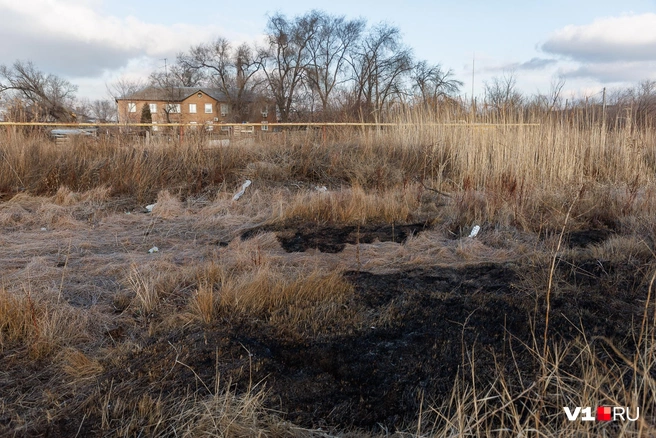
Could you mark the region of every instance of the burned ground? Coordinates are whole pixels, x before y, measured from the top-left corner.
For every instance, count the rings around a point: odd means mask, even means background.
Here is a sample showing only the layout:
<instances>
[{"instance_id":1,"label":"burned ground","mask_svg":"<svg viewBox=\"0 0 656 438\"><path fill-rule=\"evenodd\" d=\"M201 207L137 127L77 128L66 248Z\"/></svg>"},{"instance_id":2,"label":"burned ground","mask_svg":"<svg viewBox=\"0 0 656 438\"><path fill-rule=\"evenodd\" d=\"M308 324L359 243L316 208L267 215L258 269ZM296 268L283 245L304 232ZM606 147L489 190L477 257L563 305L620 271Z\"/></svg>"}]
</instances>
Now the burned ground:
<instances>
[{"instance_id":1,"label":"burned ground","mask_svg":"<svg viewBox=\"0 0 656 438\"><path fill-rule=\"evenodd\" d=\"M217 377L233 386L238 391L245 391L254 385L264 386L267 392L266 406L282 413L283 417L301 426L314 428L374 430L383 427L393 430L412 423L423 400L438 403L448 397L457 376L468 376L473 365L479 384L492 380L500 368L515 378L530 382L540 368L530 350L543 331L544 298L521 288L521 276L532 275L523 265L486 263L458 267L443 267L385 274L350 271L343 275L356 288L347 305L365 316L361 324L337 329L328 325L319 333L310 336L301 328L292 336L281 336L268 321L241 315L227 316L210 325L188 327L179 331L148 337L141 351L104 364L107 371L94 382L101 396L125 397L182 398L195 393L210 394ZM561 270L561 280L576 282L579 269L598 276L595 281L579 282L575 292L561 292L553 298L551 312L550 342L570 341L584 333L586 337L604 336L622 346L631 341L632 321L641 318L646 288L633 277L636 271L615 265L613 272L623 278L623 285L637 285L634 289L615 290L610 286L599 293L598 284L604 280L602 271L589 270L590 261L582 261L577 269ZM86 434L98 433L92 418L82 430ZM72 409L70 427L80 424L80 413Z\"/></svg>"},{"instance_id":2,"label":"burned ground","mask_svg":"<svg viewBox=\"0 0 656 438\"><path fill-rule=\"evenodd\" d=\"M318 225L310 223L302 224L289 223L270 226L263 226L246 231L241 235L241 239L247 239L259 233L266 232L275 232L282 247L288 252L302 252L312 248L328 253L337 253L343 251L347 244L366 244L374 241L404 243L409 236L415 235L429 228L429 223L390 225L369 225L355 226Z\"/></svg>"},{"instance_id":3,"label":"burned ground","mask_svg":"<svg viewBox=\"0 0 656 438\"><path fill-rule=\"evenodd\" d=\"M117 233L115 248L100 245L86 249L86 256L107 257L114 251L134 251L133 264L146 263L146 250L154 239L168 239L169 247L181 250L161 266L173 270L178 266L207 263L207 254L189 255L181 249L188 244L197 252L210 245L218 261L242 254L246 264L266 264L266 258L279 257L283 268L289 257L301 257L297 264L332 263L344 256L340 271L351 290L342 301L300 302L306 315L319 315L324 307L339 306L335 319L303 320L280 324L280 314L222 311L211 321L170 322L188 309L187 304L198 286L192 277L179 281L168 295L162 295L165 303L147 312L134 306L134 296L125 293L125 281L85 272L84 258L65 255L61 249L39 259L60 278L64 269L71 287L92 286L105 292L91 297L63 294L74 308L92 307L94 300L104 303L113 317L97 331L101 341L86 347L91 356L93 349L112 351L98 357L97 371L76 377L74 385L61 375L61 365L51 365L52 356L26 363L30 351L7 348L0 355L4 368L0 377L5 412L0 416L0 432L18 430L25 436L107 435L115 432L127 414L127 400L142 406L144 400L187 400L213 395L219 386L243 395L256 388L265 390L263 406L295 425L315 429L376 433L382 430L405 430L412 427L422 406L439 406L450 397L456 380L471 379L484 387L500 375L525 391L541 371L542 336L545 330L546 284L551 258L475 257L469 253L518 244L485 236L495 231L488 227L475 239L458 239L422 224L400 225L379 224L366 226L301 224L254 228L245 233L220 232L225 238L217 239L216 225L191 230L185 224L195 219L185 216L180 222L121 214L127 228L143 229L133 241ZM599 348L610 365L635 348L635 335L644 316L651 260L649 251L618 259L597 256L614 233L582 230L567 235L569 249L557 256L550 299L549 344L555 347L584 337ZM407 252L411 260L423 245L451 245L449 252L428 253L429 263L409 268L415 262L378 265L364 261L359 270L351 258L388 251L397 259ZM155 426L146 419L135 421L126 433L154 433ZM562 370L577 375L581 366L574 355L563 361ZM527 396L518 411L528 412L531 402ZM90 227L89 237L105 231ZM321 251L305 254L311 247Z\"/></svg>"},{"instance_id":4,"label":"burned ground","mask_svg":"<svg viewBox=\"0 0 656 438\"><path fill-rule=\"evenodd\" d=\"M204 391L203 385L211 386L217 374L243 391L256 383L267 387L267 406L284 413L285 418L306 427L377 429L381 425L389 429L400 428L412 422L418 412L422 398L438 402L448 397L458 374L467 376L473 365L480 384L493 379L499 367L511 373L521 369L521 377L529 382L539 370L539 365L529 350L543 332L544 299L519 288L520 276L532 274L518 265L485 263L457 268L444 267L379 275L363 272L348 271L345 276L355 287L355 292L348 304L367 317L359 326L334 330L327 326L323 332L310 337L301 330L296 336L281 337L267 321L240 317L227 318L215 324L148 339L148 347L138 354L124 359L130 366L129 373L113 371L103 377L106 387L112 380L115 387L150 388L152 395ZM550 342L570 341L584 333L586 337L604 336L622 346L631 341L632 322L641 318L646 289L638 280L635 290L598 290L594 281L578 285L576 293L563 292L553 298L551 310ZM626 285L633 284L634 270L621 268ZM563 274L562 281L576 281L574 270ZM584 261L579 269L584 269L590 261Z\"/></svg>"}]
</instances>

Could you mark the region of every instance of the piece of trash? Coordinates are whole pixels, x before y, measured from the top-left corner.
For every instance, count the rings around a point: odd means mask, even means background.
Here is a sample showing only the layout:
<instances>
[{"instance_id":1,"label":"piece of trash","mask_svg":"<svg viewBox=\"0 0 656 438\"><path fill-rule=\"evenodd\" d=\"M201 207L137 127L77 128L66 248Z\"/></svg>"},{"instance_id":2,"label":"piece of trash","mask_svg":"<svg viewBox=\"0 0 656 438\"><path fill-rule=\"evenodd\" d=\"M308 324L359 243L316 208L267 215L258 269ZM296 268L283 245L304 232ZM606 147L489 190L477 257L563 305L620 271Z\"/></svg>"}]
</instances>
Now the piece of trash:
<instances>
[{"instance_id":1,"label":"piece of trash","mask_svg":"<svg viewBox=\"0 0 656 438\"><path fill-rule=\"evenodd\" d=\"M474 226L469 236L470 238L474 238L478 234L480 230L480 226L476 225L477 226Z\"/></svg>"},{"instance_id":2,"label":"piece of trash","mask_svg":"<svg viewBox=\"0 0 656 438\"><path fill-rule=\"evenodd\" d=\"M158 247L155 246L150 249L149 249L148 253L150 253L151 254L159 251Z\"/></svg>"},{"instance_id":3,"label":"piece of trash","mask_svg":"<svg viewBox=\"0 0 656 438\"><path fill-rule=\"evenodd\" d=\"M148 205L145 207L148 213L152 212L153 208L155 207L156 203Z\"/></svg>"},{"instance_id":4,"label":"piece of trash","mask_svg":"<svg viewBox=\"0 0 656 438\"><path fill-rule=\"evenodd\" d=\"M315 189L316 190L323 193L323 192L327 192L328 190L326 186L316 186Z\"/></svg>"},{"instance_id":5,"label":"piece of trash","mask_svg":"<svg viewBox=\"0 0 656 438\"><path fill-rule=\"evenodd\" d=\"M128 214L128 215L132 213L128 211L124 213L127 214Z\"/></svg>"},{"instance_id":6,"label":"piece of trash","mask_svg":"<svg viewBox=\"0 0 656 438\"><path fill-rule=\"evenodd\" d=\"M47 231L47 228L43 227L42 226L41 231Z\"/></svg>"},{"instance_id":7,"label":"piece of trash","mask_svg":"<svg viewBox=\"0 0 656 438\"><path fill-rule=\"evenodd\" d=\"M251 185L252 181L250 180L246 180L241 189L238 193L233 196L233 201L235 201L239 199L245 192L246 188L247 188Z\"/></svg>"}]
</instances>

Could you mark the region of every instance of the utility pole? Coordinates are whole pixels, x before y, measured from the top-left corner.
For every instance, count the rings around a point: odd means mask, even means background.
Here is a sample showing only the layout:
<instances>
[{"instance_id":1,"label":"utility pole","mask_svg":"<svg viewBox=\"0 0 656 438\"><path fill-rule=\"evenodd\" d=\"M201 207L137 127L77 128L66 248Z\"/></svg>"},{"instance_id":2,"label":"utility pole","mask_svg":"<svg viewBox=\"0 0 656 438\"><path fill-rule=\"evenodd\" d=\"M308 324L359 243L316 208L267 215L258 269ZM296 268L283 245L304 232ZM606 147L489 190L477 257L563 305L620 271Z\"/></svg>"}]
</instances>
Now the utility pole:
<instances>
[{"instance_id":1,"label":"utility pole","mask_svg":"<svg viewBox=\"0 0 656 438\"><path fill-rule=\"evenodd\" d=\"M606 89L604 86L603 90L602 99L602 130L605 130L606 114Z\"/></svg>"},{"instance_id":2,"label":"utility pole","mask_svg":"<svg viewBox=\"0 0 656 438\"><path fill-rule=\"evenodd\" d=\"M471 98L471 123L474 123L475 111L475 99L474 95L475 73L475 52L473 53L472 68L472 77Z\"/></svg>"}]
</instances>

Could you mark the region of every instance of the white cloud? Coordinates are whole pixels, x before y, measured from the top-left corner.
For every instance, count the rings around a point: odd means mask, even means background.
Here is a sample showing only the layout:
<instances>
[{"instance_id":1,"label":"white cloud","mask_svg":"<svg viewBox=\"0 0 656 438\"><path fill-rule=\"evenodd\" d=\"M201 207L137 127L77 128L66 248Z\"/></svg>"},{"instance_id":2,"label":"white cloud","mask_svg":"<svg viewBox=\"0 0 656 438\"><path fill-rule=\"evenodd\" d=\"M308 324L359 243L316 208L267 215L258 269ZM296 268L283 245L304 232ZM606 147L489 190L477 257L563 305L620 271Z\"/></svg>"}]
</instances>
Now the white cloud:
<instances>
[{"instance_id":1,"label":"white cloud","mask_svg":"<svg viewBox=\"0 0 656 438\"><path fill-rule=\"evenodd\" d=\"M507 72L530 71L542 71L553 66L559 62L555 59L551 59L534 57L529 60L524 62L517 62L497 64L484 67L483 71L490 72Z\"/></svg>"},{"instance_id":2,"label":"white cloud","mask_svg":"<svg viewBox=\"0 0 656 438\"><path fill-rule=\"evenodd\" d=\"M656 14L650 12L644 14L629 14L616 17L608 17L596 19L590 24L574 26L567 26L552 33L545 43L540 46L542 50L554 55L559 55L570 61L570 65L561 72L567 78L593 79L602 84L627 84L646 79L656 78Z\"/></svg>"},{"instance_id":3,"label":"white cloud","mask_svg":"<svg viewBox=\"0 0 656 438\"><path fill-rule=\"evenodd\" d=\"M32 0L28 1L0 0L0 10L5 18L2 23L4 28L23 34L39 35L44 39L53 38L57 40L71 40L92 45L99 45L126 52L137 51L148 55L155 56L186 48L190 45L208 38L213 32L212 28L183 24L177 24L170 26L148 23L131 16L123 18L111 16L103 16L90 7L90 2L63 0ZM8 16L16 19L7 20Z\"/></svg>"},{"instance_id":4,"label":"white cloud","mask_svg":"<svg viewBox=\"0 0 656 438\"><path fill-rule=\"evenodd\" d=\"M602 83L614 83L637 82L647 79L653 78L656 71L656 61L649 62L647 61L637 61L633 62L585 63L571 69L563 71L564 76L574 78L593 78L598 80Z\"/></svg>"},{"instance_id":5,"label":"white cloud","mask_svg":"<svg viewBox=\"0 0 656 438\"><path fill-rule=\"evenodd\" d=\"M634 14L597 19L590 24L577 26L571 25L555 31L542 46L543 50L550 53L563 55L576 60L588 62L631 61L644 61L656 59L656 14L650 13L637 15Z\"/></svg>"},{"instance_id":6,"label":"white cloud","mask_svg":"<svg viewBox=\"0 0 656 438\"><path fill-rule=\"evenodd\" d=\"M168 57L172 63L176 54L187 49L192 45L211 40L219 33L217 28L184 24L165 25L146 22L132 16L121 17L102 15L99 1L77 0L0 0L0 39L5 42L0 47L0 64L10 64L17 60L31 60L39 69L66 77L70 79L101 77L109 72L128 69L136 59L150 58L154 60Z\"/></svg>"}]
</instances>

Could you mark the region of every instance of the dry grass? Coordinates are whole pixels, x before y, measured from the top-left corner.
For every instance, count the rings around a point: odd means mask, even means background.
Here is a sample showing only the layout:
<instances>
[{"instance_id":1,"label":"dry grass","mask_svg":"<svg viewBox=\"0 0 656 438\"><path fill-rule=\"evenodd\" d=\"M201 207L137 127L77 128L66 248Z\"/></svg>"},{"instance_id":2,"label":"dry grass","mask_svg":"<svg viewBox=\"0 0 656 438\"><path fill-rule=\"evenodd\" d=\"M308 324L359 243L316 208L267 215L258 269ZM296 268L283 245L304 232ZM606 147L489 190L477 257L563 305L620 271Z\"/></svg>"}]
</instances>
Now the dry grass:
<instances>
[{"instance_id":1,"label":"dry grass","mask_svg":"<svg viewBox=\"0 0 656 438\"><path fill-rule=\"evenodd\" d=\"M27 351L32 359L41 359L50 355L66 345L73 345L82 344L89 340L87 315L67 305L57 303L53 298L46 298L42 295L32 290L30 286L26 285L21 293L11 293L4 289L0 289L0 351L18 348Z\"/></svg>"},{"instance_id":2,"label":"dry grass","mask_svg":"<svg viewBox=\"0 0 656 438\"><path fill-rule=\"evenodd\" d=\"M327 436L327 432L298 428L265 408L266 391L258 385L239 391L229 381L197 382L198 392L159 394L143 375L134 378L141 386L110 382L109 387L95 385L100 377L127 367L159 336L250 321L262 321L275 337L306 342L331 333L347 333L365 324L393 326L397 309L393 301L377 315L368 315L352 303L354 287L343 279L344 270L361 270L379 274L443 265L508 262L548 268L562 223L576 194L582 192L569 217L567 232L601 227L616 234L595 246L560 251L559 260L585 257L606 263L635 265L646 272L653 265L656 204L654 130L603 130L598 126L581 127L546 121L538 126L471 127L435 125L427 114L404 114L399 121L413 123L383 130L332 133L327 144L314 132L295 132L236 147L206 148L203 140L145 145L126 139L102 139L95 143L79 142L56 146L35 134L0 135L0 358L8 364L0 377L6 397L0 397L0 434L42 433L66 417L81 422L72 428L102 436ZM522 380L522 370L497 369L491 382L461 372L449 400L425 400L418 424L383 436L598 436L604 432L598 424L563 421L562 406L652 406L656 391L653 376L656 355L651 302L646 302L642 334L634 355L619 354L605 339L580 339L543 351L540 340L527 347L544 373L532 381ZM241 241L241 232L263 224L398 224L428 221L435 226L401 245L389 242L348 245L341 254L285 253L272 232ZM628 423L605 432L613 436L655 436L655 420L646 414L637 424ZM546 276L539 274L525 283L538 296L546 290ZM231 199L246 177L254 182L239 202ZM475 223L484 226L478 239L464 239ZM176 358L170 370L191 370ZM151 214L144 213L144 205L157 202ZM5 418L12 418L11 429L3 429ZM314 188L326 185L327 193Z\"/></svg>"},{"instance_id":3,"label":"dry grass","mask_svg":"<svg viewBox=\"0 0 656 438\"><path fill-rule=\"evenodd\" d=\"M208 324L215 320L217 313L217 308L216 298L213 286L205 284L200 284L194 294L190 302L190 311L199 318L203 323Z\"/></svg>"},{"instance_id":4,"label":"dry grass","mask_svg":"<svg viewBox=\"0 0 656 438\"><path fill-rule=\"evenodd\" d=\"M209 395L203 396L187 396L173 402L145 395L135 400L124 400L117 396L107 398L102 414L102 429L106 435L125 437L139 435L158 437L176 436L181 437L265 437L320 437L325 435L319 431L303 429L283 421L273 412L267 411L263 406L265 391L260 388L253 388L248 392L239 394L222 387L222 382L218 379L215 386L207 388Z\"/></svg>"},{"instance_id":5,"label":"dry grass","mask_svg":"<svg viewBox=\"0 0 656 438\"><path fill-rule=\"evenodd\" d=\"M358 322L353 312L344 312L343 305L353 291L352 286L343 279L340 271L327 272L318 268L273 266L270 262L263 263L254 257L252 268L242 271L233 269L214 276L214 281L210 283L208 277L203 278L189 300L189 310L194 317L206 324L221 320L237 318L260 318L275 326L280 333L290 336L301 334L313 336L330 326L340 322L354 324Z\"/></svg>"},{"instance_id":6,"label":"dry grass","mask_svg":"<svg viewBox=\"0 0 656 438\"><path fill-rule=\"evenodd\" d=\"M359 184L350 188L332 192L320 192L316 190L296 194L288 204L282 207L275 219L279 221L285 221L348 224L365 224L374 222L393 223L404 223L412 221L412 213L417 211L420 204L416 197L416 188L390 190L367 193Z\"/></svg>"},{"instance_id":7,"label":"dry grass","mask_svg":"<svg viewBox=\"0 0 656 438\"><path fill-rule=\"evenodd\" d=\"M18 297L8 293L3 287L0 291L0 345L3 349L16 342L24 342L24 340L33 338L36 334L38 327L36 319L36 310L33 301L27 297L22 296Z\"/></svg>"},{"instance_id":8,"label":"dry grass","mask_svg":"<svg viewBox=\"0 0 656 438\"><path fill-rule=\"evenodd\" d=\"M461 375L453 390L452 397L441 404L428 406L418 427L416 436L444 437L461 436L487 436L503 437L531 435L569 437L595 437L600 436L631 437L654 436L656 429L650 411L656 392L656 382L649 372L656 365L652 331L645 333L645 345L650 345L630 359L621 355L609 363L608 352L619 351L608 340L601 338L587 340L582 338L572 344L556 346L547 357L533 349L533 353L545 371L537 381L522 381L520 368L512 371L497 370L497 379L482 386L475 376L475 370L469 375ZM571 408L591 406L594 412L597 406L616 406L631 407L631 417L636 417L636 407L642 406L639 420L610 423L575 421L567 422L562 409L566 406ZM546 392L541 395L540 390L544 385ZM633 382L629 385L624 384L628 380Z\"/></svg>"}]
</instances>

